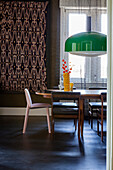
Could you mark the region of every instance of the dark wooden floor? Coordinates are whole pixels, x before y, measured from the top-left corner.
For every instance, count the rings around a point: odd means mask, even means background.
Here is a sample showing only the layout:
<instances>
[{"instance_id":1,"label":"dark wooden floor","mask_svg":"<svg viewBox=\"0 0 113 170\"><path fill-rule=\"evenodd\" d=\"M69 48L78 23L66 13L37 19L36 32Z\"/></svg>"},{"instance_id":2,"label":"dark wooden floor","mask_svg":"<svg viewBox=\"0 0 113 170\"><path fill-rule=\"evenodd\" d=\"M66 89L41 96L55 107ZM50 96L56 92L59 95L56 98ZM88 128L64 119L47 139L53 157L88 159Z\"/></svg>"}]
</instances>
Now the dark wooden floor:
<instances>
[{"instance_id":1,"label":"dark wooden floor","mask_svg":"<svg viewBox=\"0 0 113 170\"><path fill-rule=\"evenodd\" d=\"M94 126L94 130L91 129L87 121L85 121L84 132L84 140L79 144L77 136L77 132L74 134L74 126L73 121L62 120L57 122L55 126L55 133L53 137L48 134L47 130L46 117L29 117L28 127L25 135L22 134L23 118L25 117L12 116L6 117L8 116L2 117L1 115L0 120L0 170L20 170L24 169L29 170L29 169L34 170L106 170L106 149L105 136L102 144L100 136L97 135L96 130L96 121Z\"/></svg>"}]
</instances>

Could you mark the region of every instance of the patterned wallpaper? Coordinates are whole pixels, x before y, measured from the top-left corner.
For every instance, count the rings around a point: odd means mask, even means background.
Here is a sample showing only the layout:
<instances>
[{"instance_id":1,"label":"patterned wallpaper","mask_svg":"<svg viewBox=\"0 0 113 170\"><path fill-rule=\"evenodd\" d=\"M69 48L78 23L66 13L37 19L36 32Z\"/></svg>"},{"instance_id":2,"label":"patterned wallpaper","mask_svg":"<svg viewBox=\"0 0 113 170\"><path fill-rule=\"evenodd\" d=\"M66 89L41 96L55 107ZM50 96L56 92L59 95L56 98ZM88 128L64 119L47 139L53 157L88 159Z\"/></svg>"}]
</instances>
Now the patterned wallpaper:
<instances>
[{"instance_id":1,"label":"patterned wallpaper","mask_svg":"<svg viewBox=\"0 0 113 170\"><path fill-rule=\"evenodd\" d=\"M22 92L26 86L28 88L31 90L38 90L42 91L46 90L47 86L46 67L46 28L47 10L48 2L36 2L32 1L28 2L10 1L4 2L6 1L1 1L0 4L0 91L6 91L11 92L13 91Z\"/></svg>"}]
</instances>

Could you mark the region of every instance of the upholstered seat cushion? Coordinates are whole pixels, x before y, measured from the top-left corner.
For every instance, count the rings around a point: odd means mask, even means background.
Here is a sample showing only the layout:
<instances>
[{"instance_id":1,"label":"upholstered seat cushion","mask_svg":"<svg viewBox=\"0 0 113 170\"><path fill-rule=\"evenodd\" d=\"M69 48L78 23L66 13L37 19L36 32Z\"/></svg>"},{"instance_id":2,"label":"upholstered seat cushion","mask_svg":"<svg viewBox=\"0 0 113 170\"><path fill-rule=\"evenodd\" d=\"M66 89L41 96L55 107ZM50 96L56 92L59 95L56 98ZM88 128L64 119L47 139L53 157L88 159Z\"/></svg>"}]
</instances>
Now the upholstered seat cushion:
<instances>
[{"instance_id":1,"label":"upholstered seat cushion","mask_svg":"<svg viewBox=\"0 0 113 170\"><path fill-rule=\"evenodd\" d=\"M98 108L101 107L101 102L89 102L89 106L92 107ZM105 107L107 107L107 102L104 102L103 105Z\"/></svg>"},{"instance_id":2,"label":"upholstered seat cushion","mask_svg":"<svg viewBox=\"0 0 113 170\"><path fill-rule=\"evenodd\" d=\"M76 103L72 102L53 102L53 108L54 106L57 107L73 107L71 108L75 107L78 107Z\"/></svg>"},{"instance_id":3,"label":"upholstered seat cushion","mask_svg":"<svg viewBox=\"0 0 113 170\"><path fill-rule=\"evenodd\" d=\"M53 114L58 115L77 115L78 113L78 108L72 108L66 107L68 108L61 107L55 108L57 107L53 108Z\"/></svg>"},{"instance_id":4,"label":"upholstered seat cushion","mask_svg":"<svg viewBox=\"0 0 113 170\"><path fill-rule=\"evenodd\" d=\"M47 103L33 103L33 105L32 103L30 107L31 109L36 108L46 108L51 107L51 105Z\"/></svg>"}]
</instances>

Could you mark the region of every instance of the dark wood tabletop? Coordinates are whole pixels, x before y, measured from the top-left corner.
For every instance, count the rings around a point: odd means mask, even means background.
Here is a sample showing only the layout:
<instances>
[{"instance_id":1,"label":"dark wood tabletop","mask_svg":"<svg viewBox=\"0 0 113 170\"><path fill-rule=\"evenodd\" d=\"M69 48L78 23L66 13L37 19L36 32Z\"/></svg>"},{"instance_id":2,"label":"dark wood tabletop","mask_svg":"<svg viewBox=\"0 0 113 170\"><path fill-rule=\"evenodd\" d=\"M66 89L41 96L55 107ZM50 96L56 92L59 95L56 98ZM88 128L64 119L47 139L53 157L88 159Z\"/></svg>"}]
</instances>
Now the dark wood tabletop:
<instances>
[{"instance_id":1,"label":"dark wood tabletop","mask_svg":"<svg viewBox=\"0 0 113 170\"><path fill-rule=\"evenodd\" d=\"M107 93L107 90L93 90L79 89L75 89L77 90L73 90L73 92L80 92L81 94L81 98L85 99L89 98L87 99L92 98L98 98L101 94L103 92ZM55 91L56 92L60 92L60 91L65 93L65 91L63 90L50 89L49 88L47 93L44 93L36 92L37 95L40 95L44 97L45 98L51 98L51 92Z\"/></svg>"}]
</instances>

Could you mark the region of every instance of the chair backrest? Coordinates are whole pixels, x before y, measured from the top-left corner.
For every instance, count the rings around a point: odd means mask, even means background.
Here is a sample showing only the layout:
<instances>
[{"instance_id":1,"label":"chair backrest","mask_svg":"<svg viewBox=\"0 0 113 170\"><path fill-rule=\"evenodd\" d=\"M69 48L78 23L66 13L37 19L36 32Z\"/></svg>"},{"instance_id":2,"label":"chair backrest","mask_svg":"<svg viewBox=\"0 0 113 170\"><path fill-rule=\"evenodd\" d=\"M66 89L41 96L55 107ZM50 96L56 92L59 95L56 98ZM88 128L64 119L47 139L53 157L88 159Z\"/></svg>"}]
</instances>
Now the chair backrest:
<instances>
[{"instance_id":1,"label":"chair backrest","mask_svg":"<svg viewBox=\"0 0 113 170\"><path fill-rule=\"evenodd\" d=\"M89 90L107 90L107 87L89 87ZM97 99L89 99L89 102L92 101L98 102L100 99L99 100Z\"/></svg>"},{"instance_id":2,"label":"chair backrest","mask_svg":"<svg viewBox=\"0 0 113 170\"><path fill-rule=\"evenodd\" d=\"M101 101L103 102L107 101L107 93L103 92L101 94Z\"/></svg>"},{"instance_id":3,"label":"chair backrest","mask_svg":"<svg viewBox=\"0 0 113 170\"><path fill-rule=\"evenodd\" d=\"M62 100L79 100L80 98L80 92L52 92L52 102Z\"/></svg>"},{"instance_id":4,"label":"chair backrest","mask_svg":"<svg viewBox=\"0 0 113 170\"><path fill-rule=\"evenodd\" d=\"M32 102L31 97L29 92L27 88L25 88L25 91L24 89L26 98L27 104L30 108L32 104Z\"/></svg>"},{"instance_id":5,"label":"chair backrest","mask_svg":"<svg viewBox=\"0 0 113 170\"><path fill-rule=\"evenodd\" d=\"M104 106L104 102L108 101L107 100L107 93L103 92L101 94L101 105L102 103L101 108L101 112L103 113ZM102 115L103 117L103 114Z\"/></svg>"},{"instance_id":6,"label":"chair backrest","mask_svg":"<svg viewBox=\"0 0 113 170\"><path fill-rule=\"evenodd\" d=\"M107 90L107 87L89 87L89 90Z\"/></svg>"}]
</instances>

